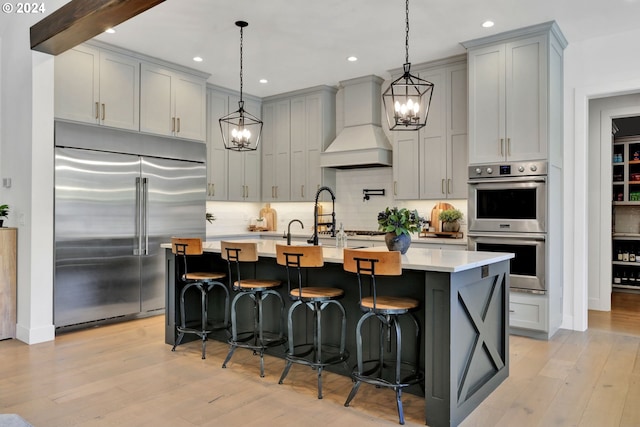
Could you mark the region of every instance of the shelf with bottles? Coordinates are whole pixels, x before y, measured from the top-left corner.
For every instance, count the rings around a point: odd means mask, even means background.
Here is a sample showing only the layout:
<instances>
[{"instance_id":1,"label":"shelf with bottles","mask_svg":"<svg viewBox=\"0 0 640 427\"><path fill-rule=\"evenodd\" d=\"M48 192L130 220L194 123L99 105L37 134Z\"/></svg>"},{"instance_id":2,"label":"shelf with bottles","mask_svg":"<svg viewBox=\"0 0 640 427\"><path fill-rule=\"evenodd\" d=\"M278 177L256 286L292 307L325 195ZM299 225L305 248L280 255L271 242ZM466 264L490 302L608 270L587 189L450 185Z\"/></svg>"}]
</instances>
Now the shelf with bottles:
<instances>
[{"instance_id":1,"label":"shelf with bottles","mask_svg":"<svg viewBox=\"0 0 640 427\"><path fill-rule=\"evenodd\" d=\"M623 267L618 265L614 265L613 272L613 278L612 283L613 287L631 289L636 289L640 290L640 268L627 267Z\"/></svg>"}]
</instances>

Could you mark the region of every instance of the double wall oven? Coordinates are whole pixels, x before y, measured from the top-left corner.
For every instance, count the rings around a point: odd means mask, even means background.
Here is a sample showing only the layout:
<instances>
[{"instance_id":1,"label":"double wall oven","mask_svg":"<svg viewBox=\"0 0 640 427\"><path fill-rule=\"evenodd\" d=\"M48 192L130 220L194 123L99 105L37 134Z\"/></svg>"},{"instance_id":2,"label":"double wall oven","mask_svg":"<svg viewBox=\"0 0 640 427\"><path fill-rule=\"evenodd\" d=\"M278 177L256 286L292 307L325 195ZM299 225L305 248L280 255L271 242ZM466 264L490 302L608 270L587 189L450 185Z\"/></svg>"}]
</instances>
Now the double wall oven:
<instances>
[{"instance_id":1,"label":"double wall oven","mask_svg":"<svg viewBox=\"0 0 640 427\"><path fill-rule=\"evenodd\" d=\"M542 294L546 293L545 268L547 229L546 219L547 211L547 162L516 162L503 164L469 166L468 242L470 250L514 253L516 257L511 260L511 271L510 282L511 290Z\"/></svg>"}]
</instances>

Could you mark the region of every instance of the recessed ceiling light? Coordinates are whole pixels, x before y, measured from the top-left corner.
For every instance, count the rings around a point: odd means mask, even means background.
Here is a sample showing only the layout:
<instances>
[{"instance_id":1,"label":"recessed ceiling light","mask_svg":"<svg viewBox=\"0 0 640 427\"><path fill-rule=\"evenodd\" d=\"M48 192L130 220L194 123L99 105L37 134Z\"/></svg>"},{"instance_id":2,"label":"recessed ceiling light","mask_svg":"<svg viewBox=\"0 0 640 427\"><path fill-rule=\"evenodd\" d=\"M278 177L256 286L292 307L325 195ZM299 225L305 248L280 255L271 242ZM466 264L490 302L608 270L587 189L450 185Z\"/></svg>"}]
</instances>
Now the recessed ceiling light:
<instances>
[{"instance_id":1,"label":"recessed ceiling light","mask_svg":"<svg viewBox=\"0 0 640 427\"><path fill-rule=\"evenodd\" d=\"M482 23L482 27L486 28L490 28L494 26L494 22L489 20L486 21Z\"/></svg>"},{"instance_id":2,"label":"recessed ceiling light","mask_svg":"<svg viewBox=\"0 0 640 427\"><path fill-rule=\"evenodd\" d=\"M354 56L351 56L347 57L347 60L350 62L354 62L358 60L358 58Z\"/></svg>"},{"instance_id":3,"label":"recessed ceiling light","mask_svg":"<svg viewBox=\"0 0 640 427\"><path fill-rule=\"evenodd\" d=\"M113 28L109 28L104 31L107 33L112 34L116 32Z\"/></svg>"},{"instance_id":4,"label":"recessed ceiling light","mask_svg":"<svg viewBox=\"0 0 640 427\"><path fill-rule=\"evenodd\" d=\"M258 81L263 84L269 83L268 82L268 80L263 78Z\"/></svg>"},{"instance_id":5,"label":"recessed ceiling light","mask_svg":"<svg viewBox=\"0 0 640 427\"><path fill-rule=\"evenodd\" d=\"M203 62L203 58L198 56L194 56L196 57L193 57L193 61L198 62Z\"/></svg>"}]
</instances>

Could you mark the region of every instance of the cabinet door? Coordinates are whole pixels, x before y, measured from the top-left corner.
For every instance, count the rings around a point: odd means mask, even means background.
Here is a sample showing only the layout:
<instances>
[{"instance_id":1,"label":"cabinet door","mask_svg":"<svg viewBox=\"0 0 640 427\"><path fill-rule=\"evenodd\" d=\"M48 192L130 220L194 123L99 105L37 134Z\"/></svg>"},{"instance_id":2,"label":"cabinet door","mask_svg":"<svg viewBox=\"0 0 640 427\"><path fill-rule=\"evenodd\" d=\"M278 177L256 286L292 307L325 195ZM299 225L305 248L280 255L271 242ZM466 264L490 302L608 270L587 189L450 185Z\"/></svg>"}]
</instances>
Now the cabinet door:
<instances>
[{"instance_id":1,"label":"cabinet door","mask_svg":"<svg viewBox=\"0 0 640 427\"><path fill-rule=\"evenodd\" d=\"M261 155L261 149L259 145L258 150L245 152L244 167L245 196L244 201L261 201L261 195L260 181L261 173L260 163ZM251 100L245 100L245 110L256 117L261 119L261 105L259 102Z\"/></svg>"},{"instance_id":2,"label":"cabinet door","mask_svg":"<svg viewBox=\"0 0 640 427\"><path fill-rule=\"evenodd\" d=\"M207 150L207 196L208 200L226 200L227 196L228 152L225 148L218 119L228 114L228 95L211 90L208 92L208 117L209 123L208 127Z\"/></svg>"},{"instance_id":3,"label":"cabinet door","mask_svg":"<svg viewBox=\"0 0 640 427\"><path fill-rule=\"evenodd\" d=\"M468 126L469 142L469 164L476 164L505 161L505 74L505 45L499 45L470 50L468 56L469 122Z\"/></svg>"},{"instance_id":4,"label":"cabinet door","mask_svg":"<svg viewBox=\"0 0 640 427\"><path fill-rule=\"evenodd\" d=\"M291 180L290 197L291 201L301 201L305 200L305 188L307 184L308 163L307 148L308 143L306 101L304 96L291 99L290 104L290 160Z\"/></svg>"},{"instance_id":5,"label":"cabinet door","mask_svg":"<svg viewBox=\"0 0 640 427\"><path fill-rule=\"evenodd\" d=\"M174 114L176 122L175 131L175 136L183 138L201 141L205 141L206 131L206 80L180 73L175 73L174 78L174 100L175 110Z\"/></svg>"},{"instance_id":6,"label":"cabinet door","mask_svg":"<svg viewBox=\"0 0 640 427\"><path fill-rule=\"evenodd\" d=\"M276 106L275 148L276 151L275 156L276 199L279 201L286 201L290 200L290 103L288 99L284 101L279 101Z\"/></svg>"},{"instance_id":7,"label":"cabinet door","mask_svg":"<svg viewBox=\"0 0 640 427\"><path fill-rule=\"evenodd\" d=\"M459 65L447 68L447 86L449 90L447 104L447 147L447 198L462 199L468 198L468 167L467 109L468 102L467 79L467 65Z\"/></svg>"},{"instance_id":8,"label":"cabinet door","mask_svg":"<svg viewBox=\"0 0 640 427\"><path fill-rule=\"evenodd\" d=\"M98 123L99 108L95 106L99 99L99 50L84 46L78 46L57 56L54 65L55 86L54 91L54 103L55 117L70 120L88 123Z\"/></svg>"},{"instance_id":9,"label":"cabinet door","mask_svg":"<svg viewBox=\"0 0 640 427\"><path fill-rule=\"evenodd\" d=\"M175 128L175 124L173 120L173 111L172 96L174 80L172 72L166 69L152 65L153 64L141 63L141 70L140 111L140 131L168 136L172 136Z\"/></svg>"},{"instance_id":10,"label":"cabinet door","mask_svg":"<svg viewBox=\"0 0 640 427\"><path fill-rule=\"evenodd\" d=\"M437 199L446 198L447 168L447 141L446 137L447 121L447 96L448 90L446 75L446 69L441 69L420 73L420 77L433 83L434 87L426 126L419 131L419 199ZM399 167L404 168L404 164L400 163Z\"/></svg>"},{"instance_id":11,"label":"cabinet door","mask_svg":"<svg viewBox=\"0 0 640 427\"><path fill-rule=\"evenodd\" d=\"M321 168L320 163L320 155L324 148L324 144L327 138L327 133L325 129L326 114L325 103L331 102L326 98L326 94L314 94L305 97L305 107L306 115L305 119L306 129L306 181L305 186L302 190L301 201L314 201L316 192L321 186L326 185L335 188L334 182L328 182L327 175L335 176L335 170Z\"/></svg>"},{"instance_id":12,"label":"cabinet door","mask_svg":"<svg viewBox=\"0 0 640 427\"><path fill-rule=\"evenodd\" d=\"M506 131L507 141L505 150L508 159L516 161L545 159L547 150L547 115L548 101L546 93L547 80L546 48L546 38L541 36L511 42L506 45Z\"/></svg>"},{"instance_id":13,"label":"cabinet door","mask_svg":"<svg viewBox=\"0 0 640 427\"><path fill-rule=\"evenodd\" d=\"M419 132L395 132L393 152L393 168L394 182L393 191L395 199L419 199Z\"/></svg>"},{"instance_id":14,"label":"cabinet door","mask_svg":"<svg viewBox=\"0 0 640 427\"><path fill-rule=\"evenodd\" d=\"M139 130L139 84L140 80L139 61L134 58L114 53L102 51L100 55L100 77L99 81L100 107L99 117L101 124L114 127L131 130Z\"/></svg>"},{"instance_id":15,"label":"cabinet door","mask_svg":"<svg viewBox=\"0 0 640 427\"><path fill-rule=\"evenodd\" d=\"M276 116L276 104L273 102L263 104L262 110L263 132L261 141L262 161L262 199L267 202L276 201L275 188L275 138Z\"/></svg>"}]
</instances>

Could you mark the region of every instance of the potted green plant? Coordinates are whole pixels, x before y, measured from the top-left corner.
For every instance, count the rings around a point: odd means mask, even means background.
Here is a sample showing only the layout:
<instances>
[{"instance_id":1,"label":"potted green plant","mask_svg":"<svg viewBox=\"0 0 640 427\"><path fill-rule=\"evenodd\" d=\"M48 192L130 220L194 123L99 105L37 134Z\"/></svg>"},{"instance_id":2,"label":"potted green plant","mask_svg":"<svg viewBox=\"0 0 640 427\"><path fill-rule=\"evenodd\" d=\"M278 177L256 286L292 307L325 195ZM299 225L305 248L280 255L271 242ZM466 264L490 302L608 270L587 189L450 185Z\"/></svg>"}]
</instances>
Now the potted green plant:
<instances>
[{"instance_id":1,"label":"potted green plant","mask_svg":"<svg viewBox=\"0 0 640 427\"><path fill-rule=\"evenodd\" d=\"M417 210L411 210L404 208L400 208L395 207L391 208L387 207L384 211L379 212L378 217L378 228L386 233L385 238L385 242L389 250L398 250L403 254L407 252L411 242L410 234L420 231L421 227L425 220L419 216Z\"/></svg>"},{"instance_id":2,"label":"potted green plant","mask_svg":"<svg viewBox=\"0 0 640 427\"><path fill-rule=\"evenodd\" d=\"M460 228L459 220L463 218L463 213L457 209L447 209L440 212L439 216L439 220L442 221L442 231L447 232L458 232Z\"/></svg>"},{"instance_id":3,"label":"potted green plant","mask_svg":"<svg viewBox=\"0 0 640 427\"><path fill-rule=\"evenodd\" d=\"M0 227L3 227L4 218L5 220L8 216L9 212L9 207L7 204L3 204L1 205L0 206Z\"/></svg>"}]
</instances>

